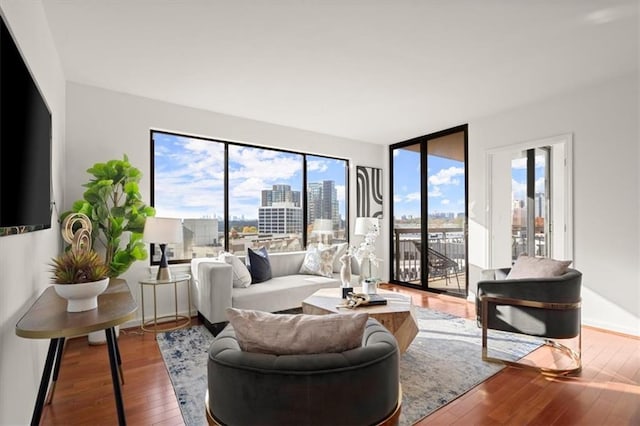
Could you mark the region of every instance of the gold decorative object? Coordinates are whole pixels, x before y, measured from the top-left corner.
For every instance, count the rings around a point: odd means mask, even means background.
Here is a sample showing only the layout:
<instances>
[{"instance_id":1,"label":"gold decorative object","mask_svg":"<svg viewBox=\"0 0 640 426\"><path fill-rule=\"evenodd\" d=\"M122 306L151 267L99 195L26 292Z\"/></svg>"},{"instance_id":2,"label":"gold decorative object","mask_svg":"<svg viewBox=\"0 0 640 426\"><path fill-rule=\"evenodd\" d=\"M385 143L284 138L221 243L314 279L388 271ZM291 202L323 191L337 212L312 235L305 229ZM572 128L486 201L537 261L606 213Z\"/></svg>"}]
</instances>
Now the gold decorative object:
<instances>
[{"instance_id":1,"label":"gold decorative object","mask_svg":"<svg viewBox=\"0 0 640 426\"><path fill-rule=\"evenodd\" d=\"M92 225L90 220L84 213L73 213L66 217L63 222L61 232L64 240L71 245L71 251L77 254L81 252L89 252L91 249L91 241ZM80 226L74 232L74 228L78 225Z\"/></svg>"}]
</instances>

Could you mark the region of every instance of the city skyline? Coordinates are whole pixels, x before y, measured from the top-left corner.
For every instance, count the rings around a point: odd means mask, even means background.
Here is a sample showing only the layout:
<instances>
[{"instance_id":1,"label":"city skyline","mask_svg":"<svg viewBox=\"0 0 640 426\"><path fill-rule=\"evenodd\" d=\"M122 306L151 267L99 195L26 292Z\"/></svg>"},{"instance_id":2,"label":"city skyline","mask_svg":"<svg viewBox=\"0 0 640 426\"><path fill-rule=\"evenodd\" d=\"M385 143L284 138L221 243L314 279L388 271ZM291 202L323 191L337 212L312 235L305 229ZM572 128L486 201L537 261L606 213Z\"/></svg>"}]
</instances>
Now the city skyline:
<instances>
[{"instance_id":1,"label":"city skyline","mask_svg":"<svg viewBox=\"0 0 640 426\"><path fill-rule=\"evenodd\" d=\"M154 131L154 186L163 188L162 197L156 197L154 206L158 216L188 218L224 218L224 144L215 141ZM269 190L275 185L289 185L293 191L302 191L303 154L230 144L229 149L229 188L233 189L229 196L229 218L243 218L247 220L257 220L263 190ZM345 160L307 155L307 183L334 180L341 220L345 215Z\"/></svg>"},{"instance_id":2,"label":"city skyline","mask_svg":"<svg viewBox=\"0 0 640 426\"><path fill-rule=\"evenodd\" d=\"M464 182L464 163L446 158L428 155L427 160L428 167L427 174L429 203L428 208L429 214L444 213L450 212L456 215L465 211ZM421 218L421 209L420 152L404 149L396 149L393 154L394 168L393 166L394 179L393 202L394 214L396 218L406 217Z\"/></svg>"}]
</instances>

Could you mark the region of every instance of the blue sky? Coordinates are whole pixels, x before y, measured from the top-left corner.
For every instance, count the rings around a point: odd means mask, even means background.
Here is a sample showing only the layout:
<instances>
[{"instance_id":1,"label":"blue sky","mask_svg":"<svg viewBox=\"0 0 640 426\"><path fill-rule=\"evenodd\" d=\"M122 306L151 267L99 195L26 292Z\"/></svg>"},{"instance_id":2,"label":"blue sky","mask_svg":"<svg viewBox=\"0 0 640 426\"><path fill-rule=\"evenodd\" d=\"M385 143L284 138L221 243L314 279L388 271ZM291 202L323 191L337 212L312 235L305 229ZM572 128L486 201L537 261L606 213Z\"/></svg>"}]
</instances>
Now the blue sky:
<instances>
[{"instance_id":1,"label":"blue sky","mask_svg":"<svg viewBox=\"0 0 640 426\"><path fill-rule=\"evenodd\" d=\"M205 140L155 132L155 204L157 216L188 218L223 217L224 163L224 145ZM229 158L230 216L256 219L262 189L270 189L275 184L291 185L292 190L302 191L302 155L237 145L230 145ZM315 156L308 156L307 170L310 182L325 180L335 180L342 217L345 210L344 162Z\"/></svg>"},{"instance_id":2,"label":"blue sky","mask_svg":"<svg viewBox=\"0 0 640 426\"><path fill-rule=\"evenodd\" d=\"M427 160L428 164L427 176L428 180L429 213L441 212L464 212L464 163L430 155ZM420 204L421 197L420 192L420 153L404 149L395 149L394 154L394 215L398 218L404 215L416 217L421 217Z\"/></svg>"},{"instance_id":3,"label":"blue sky","mask_svg":"<svg viewBox=\"0 0 640 426\"><path fill-rule=\"evenodd\" d=\"M526 193L527 170L526 169L526 157L522 157L512 160L512 200L524 200L527 198ZM535 155L535 192L545 192L545 159L544 155Z\"/></svg>"}]
</instances>

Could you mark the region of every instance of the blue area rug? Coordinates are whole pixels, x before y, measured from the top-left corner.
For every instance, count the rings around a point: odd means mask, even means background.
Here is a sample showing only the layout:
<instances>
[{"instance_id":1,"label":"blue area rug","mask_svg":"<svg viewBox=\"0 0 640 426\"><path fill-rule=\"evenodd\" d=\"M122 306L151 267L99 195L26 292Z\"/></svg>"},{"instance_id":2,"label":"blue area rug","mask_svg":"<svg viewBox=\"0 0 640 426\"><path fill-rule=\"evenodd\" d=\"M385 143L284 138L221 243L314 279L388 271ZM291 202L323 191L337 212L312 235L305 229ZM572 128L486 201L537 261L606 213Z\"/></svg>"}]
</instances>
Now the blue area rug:
<instances>
[{"instance_id":1,"label":"blue area rug","mask_svg":"<svg viewBox=\"0 0 640 426\"><path fill-rule=\"evenodd\" d=\"M400 372L403 394L403 399L400 425L410 425L463 394L501 370L504 366L481 361L481 329L472 321L425 308L415 308L420 332L407 351L401 357ZM186 426L202 426L207 424L204 412L204 398L207 386L207 351L213 339L211 334L203 325L157 335L157 340L174 388ZM541 340L491 330L489 346L492 355L514 360L521 358L542 344Z\"/></svg>"}]
</instances>

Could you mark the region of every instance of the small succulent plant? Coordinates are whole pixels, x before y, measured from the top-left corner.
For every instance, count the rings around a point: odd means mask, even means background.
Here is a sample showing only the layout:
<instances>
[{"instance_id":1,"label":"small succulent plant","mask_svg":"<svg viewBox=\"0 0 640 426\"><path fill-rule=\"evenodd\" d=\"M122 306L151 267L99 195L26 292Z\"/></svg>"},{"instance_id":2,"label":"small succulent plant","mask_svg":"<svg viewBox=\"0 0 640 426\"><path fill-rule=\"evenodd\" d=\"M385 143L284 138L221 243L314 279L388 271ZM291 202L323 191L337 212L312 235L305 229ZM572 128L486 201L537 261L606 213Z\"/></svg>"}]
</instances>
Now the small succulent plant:
<instances>
[{"instance_id":1,"label":"small succulent plant","mask_svg":"<svg viewBox=\"0 0 640 426\"><path fill-rule=\"evenodd\" d=\"M53 281L57 284L77 284L98 281L108 277L109 269L94 250L74 252L70 250L57 257L52 259L51 266L54 268L51 270Z\"/></svg>"}]
</instances>

